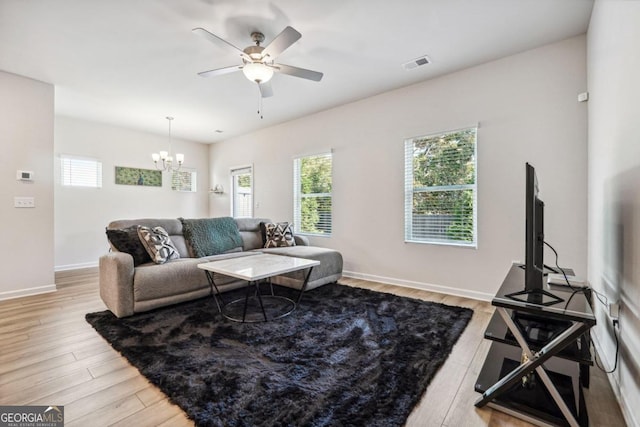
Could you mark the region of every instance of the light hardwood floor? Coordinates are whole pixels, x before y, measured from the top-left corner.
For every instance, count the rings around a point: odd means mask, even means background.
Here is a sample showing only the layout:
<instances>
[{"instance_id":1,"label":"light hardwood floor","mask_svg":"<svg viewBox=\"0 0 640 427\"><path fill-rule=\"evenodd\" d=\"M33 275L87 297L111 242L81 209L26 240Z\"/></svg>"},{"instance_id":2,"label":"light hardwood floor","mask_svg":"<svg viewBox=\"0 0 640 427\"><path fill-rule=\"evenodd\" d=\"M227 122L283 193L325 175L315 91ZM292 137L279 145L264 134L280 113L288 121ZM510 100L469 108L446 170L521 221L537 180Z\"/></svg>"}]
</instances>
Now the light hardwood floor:
<instances>
[{"instance_id":1,"label":"light hardwood floor","mask_svg":"<svg viewBox=\"0 0 640 427\"><path fill-rule=\"evenodd\" d=\"M165 396L101 338L83 318L86 313L106 309L98 296L98 278L95 269L56 274L58 292L0 302L0 405L64 405L66 426L193 426L180 408L170 403ZM479 395L472 390L490 344L483 338L483 333L493 311L491 304L468 299L354 279L343 279L340 283L405 296L472 308L474 312L472 320L454 348L452 353L407 421L407 426L529 426L529 424L491 409L477 409L472 405ZM625 426L623 419L605 375L597 369L592 369L591 387L586 393L591 426Z\"/></svg>"}]
</instances>

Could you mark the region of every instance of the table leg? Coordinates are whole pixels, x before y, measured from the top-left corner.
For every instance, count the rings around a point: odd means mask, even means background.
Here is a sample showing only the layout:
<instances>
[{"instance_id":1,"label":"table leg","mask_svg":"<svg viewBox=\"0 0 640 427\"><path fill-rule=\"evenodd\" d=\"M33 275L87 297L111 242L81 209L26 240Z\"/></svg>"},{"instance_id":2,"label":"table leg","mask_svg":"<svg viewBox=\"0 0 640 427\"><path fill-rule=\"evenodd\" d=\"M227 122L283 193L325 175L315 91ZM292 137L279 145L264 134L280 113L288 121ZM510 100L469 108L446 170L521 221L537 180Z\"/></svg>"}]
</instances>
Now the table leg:
<instances>
[{"instance_id":1,"label":"table leg","mask_svg":"<svg viewBox=\"0 0 640 427\"><path fill-rule=\"evenodd\" d=\"M224 302L221 297L220 294L219 290L217 287L213 278L213 273L205 269L205 273L211 288L211 292L215 302L220 313L221 311L222 313L222 307L224 307ZM217 299L220 298L220 301Z\"/></svg>"},{"instance_id":2,"label":"table leg","mask_svg":"<svg viewBox=\"0 0 640 427\"><path fill-rule=\"evenodd\" d=\"M264 306L262 298L259 287L259 282L255 282L255 284L257 291L257 297L259 301L260 307L264 317L266 323L267 320L268 321L266 312Z\"/></svg>"},{"instance_id":3,"label":"table leg","mask_svg":"<svg viewBox=\"0 0 640 427\"><path fill-rule=\"evenodd\" d=\"M303 295L303 294L306 289L311 273L313 269L313 266L309 267L309 268L304 280L303 284L300 290L298 297L295 304L299 304Z\"/></svg>"},{"instance_id":4,"label":"table leg","mask_svg":"<svg viewBox=\"0 0 640 427\"><path fill-rule=\"evenodd\" d=\"M245 302L243 312L242 322L244 323L246 320L246 316L248 304L248 302L251 291L252 286L251 286L253 282L249 282L247 285L246 295L245 298Z\"/></svg>"}]
</instances>

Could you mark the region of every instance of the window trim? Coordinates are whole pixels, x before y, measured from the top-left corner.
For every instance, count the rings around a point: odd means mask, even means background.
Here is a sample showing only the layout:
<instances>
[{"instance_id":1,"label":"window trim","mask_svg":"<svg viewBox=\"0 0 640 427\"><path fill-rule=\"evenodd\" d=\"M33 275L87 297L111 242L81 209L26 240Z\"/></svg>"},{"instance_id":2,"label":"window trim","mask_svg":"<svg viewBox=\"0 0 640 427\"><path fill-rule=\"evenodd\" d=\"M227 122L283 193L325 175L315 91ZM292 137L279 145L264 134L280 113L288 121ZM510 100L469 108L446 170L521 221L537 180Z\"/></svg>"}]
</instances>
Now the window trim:
<instances>
[{"instance_id":1,"label":"window trim","mask_svg":"<svg viewBox=\"0 0 640 427\"><path fill-rule=\"evenodd\" d=\"M254 168L252 163L245 165L230 167L230 195L231 193L230 202L230 208L231 216L235 218L253 218L255 214L254 179ZM236 216L235 207L235 199L236 193L235 176L250 174L251 184L250 189L251 191L250 216Z\"/></svg>"},{"instance_id":2,"label":"window trim","mask_svg":"<svg viewBox=\"0 0 640 427\"><path fill-rule=\"evenodd\" d=\"M294 230L296 234L317 237L331 237L333 234L333 150L318 152L296 156L293 158L293 214ZM309 193L304 197L329 197L331 201L331 217L329 225L330 232L320 233L302 231L302 201L300 169L302 163L302 159L315 157L329 157L331 161L331 193Z\"/></svg>"},{"instance_id":3,"label":"window trim","mask_svg":"<svg viewBox=\"0 0 640 427\"><path fill-rule=\"evenodd\" d=\"M404 188L404 215L405 219L404 234L404 242L422 244L460 247L476 249L478 248L478 163L478 132L479 124L438 132L408 138L404 140L404 165L405 169ZM473 190L473 212L472 216L473 226L473 242L461 242L453 240L439 240L417 239L413 234L413 198L416 188L413 187L413 179L414 167L409 168L409 149L413 150L413 144L415 140L426 139L468 130L474 130L475 134L474 147L474 184L462 184L426 187L416 187L422 192L427 190L432 191L462 190L469 189Z\"/></svg>"}]
</instances>

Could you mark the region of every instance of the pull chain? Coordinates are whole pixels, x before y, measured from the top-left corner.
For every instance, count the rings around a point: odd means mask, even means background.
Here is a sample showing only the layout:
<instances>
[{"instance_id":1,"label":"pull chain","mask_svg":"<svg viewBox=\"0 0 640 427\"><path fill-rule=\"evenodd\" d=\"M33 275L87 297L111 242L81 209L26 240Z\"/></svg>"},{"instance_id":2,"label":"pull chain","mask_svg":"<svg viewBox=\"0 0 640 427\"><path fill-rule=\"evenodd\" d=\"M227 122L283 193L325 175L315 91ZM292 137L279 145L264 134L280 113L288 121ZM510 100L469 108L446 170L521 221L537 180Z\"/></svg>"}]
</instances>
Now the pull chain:
<instances>
[{"instance_id":1,"label":"pull chain","mask_svg":"<svg viewBox=\"0 0 640 427\"><path fill-rule=\"evenodd\" d=\"M258 87L259 91L258 93L259 97L258 108L257 112L259 116L260 114L260 119L263 119L263 101L262 94L259 87L259 83L258 82Z\"/></svg>"}]
</instances>

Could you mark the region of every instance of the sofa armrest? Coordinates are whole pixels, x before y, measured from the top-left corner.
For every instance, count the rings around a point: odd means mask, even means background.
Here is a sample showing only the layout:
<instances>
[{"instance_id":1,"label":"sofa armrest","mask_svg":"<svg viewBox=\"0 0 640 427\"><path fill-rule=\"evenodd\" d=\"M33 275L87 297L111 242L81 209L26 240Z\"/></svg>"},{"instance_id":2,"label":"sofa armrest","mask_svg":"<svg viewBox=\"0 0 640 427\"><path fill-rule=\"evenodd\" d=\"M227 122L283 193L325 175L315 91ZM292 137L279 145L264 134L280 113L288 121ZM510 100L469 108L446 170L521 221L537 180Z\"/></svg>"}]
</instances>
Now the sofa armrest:
<instances>
[{"instance_id":1,"label":"sofa armrest","mask_svg":"<svg viewBox=\"0 0 640 427\"><path fill-rule=\"evenodd\" d=\"M297 246L309 246L310 244L308 239L306 236L298 235L294 235L294 240Z\"/></svg>"},{"instance_id":2,"label":"sofa armrest","mask_svg":"<svg viewBox=\"0 0 640 427\"><path fill-rule=\"evenodd\" d=\"M135 269L134 266L133 258L130 254L121 252L112 252L100 257L99 262L99 279L100 295L103 301L109 310L119 318L129 316L134 314L133 279Z\"/></svg>"}]
</instances>

